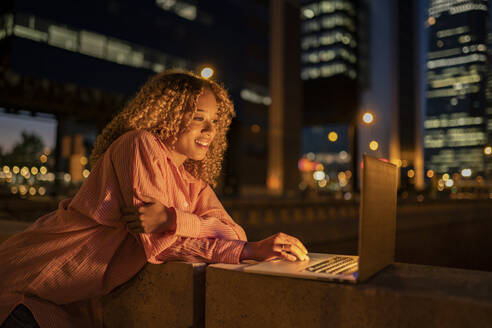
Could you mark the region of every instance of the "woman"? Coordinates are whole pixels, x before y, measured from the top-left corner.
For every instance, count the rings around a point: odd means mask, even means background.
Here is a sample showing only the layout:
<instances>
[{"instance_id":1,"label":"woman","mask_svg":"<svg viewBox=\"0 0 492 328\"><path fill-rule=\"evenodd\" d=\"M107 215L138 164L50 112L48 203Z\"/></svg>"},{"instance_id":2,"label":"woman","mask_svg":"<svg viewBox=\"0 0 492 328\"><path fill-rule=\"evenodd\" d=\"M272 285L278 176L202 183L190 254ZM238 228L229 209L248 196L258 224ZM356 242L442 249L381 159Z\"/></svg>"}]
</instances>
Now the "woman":
<instances>
[{"instance_id":1,"label":"woman","mask_svg":"<svg viewBox=\"0 0 492 328\"><path fill-rule=\"evenodd\" d=\"M234 115L233 106L225 90L216 83L185 72L169 71L157 75L147 82L128 105L106 127L97 139L91 156L92 172L76 195L61 202L57 210L40 218L25 231L10 238L0 246L0 321L3 327L81 327L102 327L102 315L98 297L106 294L132 277L147 263L161 263L171 260L195 261L213 263L238 263L242 259L267 260L280 256L292 261L307 259L307 251L298 239L284 234L278 234L258 242L247 242L245 232L226 213L210 186L215 185L226 146L226 132ZM26 322L15 326L16 321Z\"/></svg>"}]
</instances>

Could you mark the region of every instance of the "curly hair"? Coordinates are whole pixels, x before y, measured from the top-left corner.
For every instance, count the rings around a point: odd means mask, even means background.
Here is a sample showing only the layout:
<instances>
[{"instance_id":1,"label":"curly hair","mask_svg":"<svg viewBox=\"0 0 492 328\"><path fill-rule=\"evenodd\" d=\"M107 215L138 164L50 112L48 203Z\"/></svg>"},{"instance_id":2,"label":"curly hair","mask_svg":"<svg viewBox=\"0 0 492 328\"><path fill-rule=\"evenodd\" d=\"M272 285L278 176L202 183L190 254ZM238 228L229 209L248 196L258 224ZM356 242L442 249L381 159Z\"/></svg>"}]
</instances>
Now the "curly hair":
<instances>
[{"instance_id":1,"label":"curly hair","mask_svg":"<svg viewBox=\"0 0 492 328\"><path fill-rule=\"evenodd\" d=\"M226 135L232 120L235 115L233 104L226 90L216 82L209 79L202 78L193 73L179 70L167 70L150 78L124 108L106 126L96 140L90 158L92 168L112 142L125 133L132 130L145 130L152 133L172 148L179 137L180 133L186 129L197 109L197 98L202 94L204 89L208 89L213 92L217 100L219 121L217 125L217 132L204 159L200 161L188 159L184 162L185 169L196 178L201 179L214 187L221 170L224 153L227 147ZM190 118L185 118L186 113L191 113Z\"/></svg>"}]
</instances>

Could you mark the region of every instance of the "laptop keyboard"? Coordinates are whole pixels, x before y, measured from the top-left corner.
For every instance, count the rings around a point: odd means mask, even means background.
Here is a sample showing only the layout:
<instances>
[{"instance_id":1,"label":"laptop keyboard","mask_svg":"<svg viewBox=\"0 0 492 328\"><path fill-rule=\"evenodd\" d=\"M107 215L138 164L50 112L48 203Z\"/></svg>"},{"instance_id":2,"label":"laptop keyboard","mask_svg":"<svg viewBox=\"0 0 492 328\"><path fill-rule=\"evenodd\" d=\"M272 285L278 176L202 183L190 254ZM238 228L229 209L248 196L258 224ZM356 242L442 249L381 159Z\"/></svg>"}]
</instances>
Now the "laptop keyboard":
<instances>
[{"instance_id":1,"label":"laptop keyboard","mask_svg":"<svg viewBox=\"0 0 492 328\"><path fill-rule=\"evenodd\" d=\"M321 273L334 274L348 274L356 272L358 269L358 260L354 258L350 257L339 256L335 256L326 260L311 266L307 267L305 270L309 272Z\"/></svg>"}]
</instances>

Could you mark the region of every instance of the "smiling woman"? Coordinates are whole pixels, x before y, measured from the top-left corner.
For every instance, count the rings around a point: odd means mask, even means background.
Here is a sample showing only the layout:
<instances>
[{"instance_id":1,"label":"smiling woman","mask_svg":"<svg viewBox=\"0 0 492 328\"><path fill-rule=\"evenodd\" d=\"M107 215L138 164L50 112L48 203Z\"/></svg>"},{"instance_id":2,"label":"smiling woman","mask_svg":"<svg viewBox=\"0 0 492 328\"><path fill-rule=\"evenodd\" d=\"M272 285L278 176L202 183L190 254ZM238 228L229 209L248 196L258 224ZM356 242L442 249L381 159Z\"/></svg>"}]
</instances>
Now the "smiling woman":
<instances>
[{"instance_id":1,"label":"smiling woman","mask_svg":"<svg viewBox=\"0 0 492 328\"><path fill-rule=\"evenodd\" d=\"M265 260L280 257L293 261L307 259L307 251L298 239L281 233L258 242L247 242L245 232L227 213L211 188L220 172L223 155L226 148L226 133L234 114L233 106L225 90L216 83L186 72L169 71L157 75L144 85L134 98L105 128L97 140L91 157L93 170L74 198L61 201L58 210L41 217L25 231L12 237L0 245L0 323L11 324L21 315L34 327L36 323L43 327L103 327L98 299L131 278L148 262L157 264L172 260L214 263L237 263L244 259Z\"/></svg>"}]
</instances>

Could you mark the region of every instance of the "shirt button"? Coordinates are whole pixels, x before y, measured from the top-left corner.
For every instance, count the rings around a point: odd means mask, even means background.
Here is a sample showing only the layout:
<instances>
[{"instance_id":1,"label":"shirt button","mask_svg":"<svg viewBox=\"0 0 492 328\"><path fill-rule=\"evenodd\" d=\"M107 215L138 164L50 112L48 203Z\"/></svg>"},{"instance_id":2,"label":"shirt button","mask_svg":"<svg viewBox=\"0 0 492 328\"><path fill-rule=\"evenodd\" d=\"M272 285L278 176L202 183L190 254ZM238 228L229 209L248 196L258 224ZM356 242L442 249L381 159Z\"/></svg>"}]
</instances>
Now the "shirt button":
<instances>
[{"instance_id":1,"label":"shirt button","mask_svg":"<svg viewBox=\"0 0 492 328\"><path fill-rule=\"evenodd\" d=\"M183 203L184 207L188 207L188 203L186 201Z\"/></svg>"}]
</instances>

